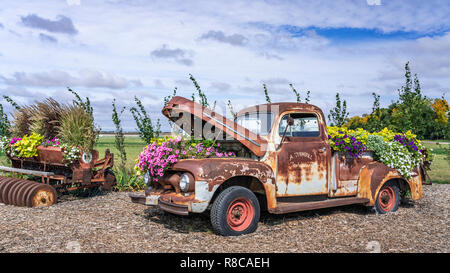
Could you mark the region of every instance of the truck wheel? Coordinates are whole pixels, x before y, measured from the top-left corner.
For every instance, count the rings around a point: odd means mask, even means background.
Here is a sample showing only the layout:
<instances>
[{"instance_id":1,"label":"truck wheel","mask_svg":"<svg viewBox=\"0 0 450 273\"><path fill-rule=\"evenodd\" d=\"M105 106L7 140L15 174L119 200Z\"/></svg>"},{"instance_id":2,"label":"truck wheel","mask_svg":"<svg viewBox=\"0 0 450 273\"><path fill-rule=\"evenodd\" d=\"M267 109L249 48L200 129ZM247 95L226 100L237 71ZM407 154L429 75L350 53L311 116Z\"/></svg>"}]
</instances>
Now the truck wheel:
<instances>
[{"instance_id":1,"label":"truck wheel","mask_svg":"<svg viewBox=\"0 0 450 273\"><path fill-rule=\"evenodd\" d=\"M216 199L211 208L211 222L214 229L217 233L226 236L234 236L251 233L256 230L260 216L260 208L258 200L254 193L248 189L240 186L233 186L222 191Z\"/></svg>"},{"instance_id":2,"label":"truck wheel","mask_svg":"<svg viewBox=\"0 0 450 273\"><path fill-rule=\"evenodd\" d=\"M394 181L389 181L383 185L379 192L376 200L375 207L376 211L381 214L385 214L389 212L395 212L398 208L400 201L400 191L398 186L396 182Z\"/></svg>"}]
</instances>

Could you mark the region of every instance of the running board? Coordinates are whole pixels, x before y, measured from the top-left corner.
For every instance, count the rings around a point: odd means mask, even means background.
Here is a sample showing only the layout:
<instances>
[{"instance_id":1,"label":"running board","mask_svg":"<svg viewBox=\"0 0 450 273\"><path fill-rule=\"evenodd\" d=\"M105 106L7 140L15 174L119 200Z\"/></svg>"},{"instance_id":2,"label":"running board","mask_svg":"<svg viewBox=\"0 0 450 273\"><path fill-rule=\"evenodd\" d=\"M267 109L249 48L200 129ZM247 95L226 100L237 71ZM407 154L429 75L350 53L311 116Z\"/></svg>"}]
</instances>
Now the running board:
<instances>
[{"instance_id":1,"label":"running board","mask_svg":"<svg viewBox=\"0 0 450 273\"><path fill-rule=\"evenodd\" d=\"M275 214L279 214L317 209L341 206L353 204L363 204L369 202L370 200L365 198L351 197L345 197L341 198L328 199L323 201L299 202L277 202L277 207L271 212Z\"/></svg>"}]
</instances>

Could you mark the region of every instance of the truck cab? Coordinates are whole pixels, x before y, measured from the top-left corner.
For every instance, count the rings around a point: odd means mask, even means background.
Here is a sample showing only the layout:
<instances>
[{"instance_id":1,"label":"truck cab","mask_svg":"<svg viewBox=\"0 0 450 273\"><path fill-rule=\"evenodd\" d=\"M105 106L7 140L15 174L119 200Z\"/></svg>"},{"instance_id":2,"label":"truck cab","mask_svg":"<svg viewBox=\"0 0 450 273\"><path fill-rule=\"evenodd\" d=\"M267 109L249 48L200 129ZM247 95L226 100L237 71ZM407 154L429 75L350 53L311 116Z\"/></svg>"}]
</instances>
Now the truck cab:
<instances>
[{"instance_id":1,"label":"truck cab","mask_svg":"<svg viewBox=\"0 0 450 273\"><path fill-rule=\"evenodd\" d=\"M373 207L381 214L397 210L403 192L410 191L412 199L422 198L422 174L418 171L409 179L404 178L396 170L373 160L370 151L355 159L339 152L333 152L329 144L325 116L319 107L310 104L286 102L257 105L237 112L235 119L231 120L192 101L182 97L173 97L162 110L164 115L193 137L212 138L224 148L235 153L237 157L225 158L183 159L174 164L166 174L156 183L150 181L149 186L144 195L130 194L133 202L156 206L163 210L176 214L185 215L192 213L202 213L209 209L213 228L217 233L228 236L250 233L256 230L261 210L277 214L353 204L360 204Z\"/></svg>"}]
</instances>

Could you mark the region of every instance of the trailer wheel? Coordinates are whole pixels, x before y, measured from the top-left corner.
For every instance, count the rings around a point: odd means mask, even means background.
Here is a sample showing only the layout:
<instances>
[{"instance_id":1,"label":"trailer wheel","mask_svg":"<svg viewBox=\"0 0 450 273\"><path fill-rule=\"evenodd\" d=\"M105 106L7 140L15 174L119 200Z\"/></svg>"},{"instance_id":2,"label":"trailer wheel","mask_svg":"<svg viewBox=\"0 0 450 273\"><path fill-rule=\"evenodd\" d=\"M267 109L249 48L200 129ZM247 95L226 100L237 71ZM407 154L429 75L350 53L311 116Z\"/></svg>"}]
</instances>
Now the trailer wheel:
<instances>
[{"instance_id":1,"label":"trailer wheel","mask_svg":"<svg viewBox=\"0 0 450 273\"><path fill-rule=\"evenodd\" d=\"M379 192L376 200L375 207L376 211L381 214L385 214L389 212L395 212L398 208L400 201L400 191L398 185L395 181L390 181L385 183L382 187Z\"/></svg>"},{"instance_id":2,"label":"trailer wheel","mask_svg":"<svg viewBox=\"0 0 450 273\"><path fill-rule=\"evenodd\" d=\"M116 178L114 172L109 168L105 170L105 175L104 173L105 180L100 187L103 190L107 191L111 191L116 184Z\"/></svg>"},{"instance_id":3,"label":"trailer wheel","mask_svg":"<svg viewBox=\"0 0 450 273\"><path fill-rule=\"evenodd\" d=\"M219 234L225 236L234 236L251 233L256 230L260 216L260 208L258 200L254 193L248 189L240 186L232 186L221 192L214 202L211 209L211 222L214 230Z\"/></svg>"}]
</instances>

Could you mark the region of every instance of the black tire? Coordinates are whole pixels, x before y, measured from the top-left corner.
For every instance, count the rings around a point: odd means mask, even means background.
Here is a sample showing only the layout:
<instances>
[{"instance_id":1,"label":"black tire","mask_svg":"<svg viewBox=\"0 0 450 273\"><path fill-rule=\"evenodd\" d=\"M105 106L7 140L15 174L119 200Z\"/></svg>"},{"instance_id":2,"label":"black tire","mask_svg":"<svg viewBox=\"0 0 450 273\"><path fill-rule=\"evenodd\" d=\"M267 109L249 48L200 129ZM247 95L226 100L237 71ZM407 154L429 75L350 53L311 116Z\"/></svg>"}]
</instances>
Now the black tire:
<instances>
[{"instance_id":1,"label":"black tire","mask_svg":"<svg viewBox=\"0 0 450 273\"><path fill-rule=\"evenodd\" d=\"M388 181L382 186L377 195L375 206L376 212L380 214L385 214L389 212L395 212L398 208L401 200L400 191L398 184L394 181Z\"/></svg>"},{"instance_id":2,"label":"black tire","mask_svg":"<svg viewBox=\"0 0 450 273\"><path fill-rule=\"evenodd\" d=\"M257 198L253 192L246 188L239 186L232 186L222 191L215 200L212 206L210 216L212 225L215 232L224 236L236 236L244 234L248 234L254 232L257 228L260 216L260 206Z\"/></svg>"},{"instance_id":3,"label":"black tire","mask_svg":"<svg viewBox=\"0 0 450 273\"><path fill-rule=\"evenodd\" d=\"M105 170L105 180L99 188L104 191L111 191L113 190L115 185L116 185L116 180L114 172L109 168Z\"/></svg>"}]
</instances>

